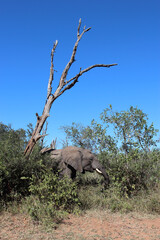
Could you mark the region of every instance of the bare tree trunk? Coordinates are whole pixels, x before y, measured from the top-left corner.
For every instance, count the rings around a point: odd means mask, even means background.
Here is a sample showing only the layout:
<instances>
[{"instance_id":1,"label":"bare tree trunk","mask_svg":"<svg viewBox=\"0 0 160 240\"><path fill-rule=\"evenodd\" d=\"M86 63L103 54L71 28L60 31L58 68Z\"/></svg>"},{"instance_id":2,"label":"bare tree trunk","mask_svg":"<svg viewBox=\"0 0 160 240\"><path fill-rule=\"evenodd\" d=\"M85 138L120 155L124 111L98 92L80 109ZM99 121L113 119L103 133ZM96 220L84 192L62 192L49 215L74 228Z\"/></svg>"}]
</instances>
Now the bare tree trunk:
<instances>
[{"instance_id":1,"label":"bare tree trunk","mask_svg":"<svg viewBox=\"0 0 160 240\"><path fill-rule=\"evenodd\" d=\"M63 71L60 79L59 84L53 95L52 90L52 84L54 76L54 68L53 61L55 50L57 46L58 42L57 39L53 46L51 53L51 62L50 75L48 83L47 97L45 105L43 111L42 115L40 117L37 112L36 114L37 118L37 122L31 138L28 143L24 152L24 156L29 156L31 153L35 145L39 139L47 135L47 134L43 135L42 136L41 131L46 120L49 116L49 113L51 108L54 101L67 90L68 90L74 86L78 81L79 77L86 72L87 72L92 69L98 67L104 67L109 68L109 67L117 65L118 64L96 64L89 67L83 70L80 69L79 74L78 72L75 76L68 80L67 79L68 72L72 65L75 60L75 57L78 45L84 33L85 33L91 29L92 28L88 28L84 27L82 32L80 35L81 20L80 18L77 33L77 40L74 46L72 54L70 60Z\"/></svg>"}]
</instances>

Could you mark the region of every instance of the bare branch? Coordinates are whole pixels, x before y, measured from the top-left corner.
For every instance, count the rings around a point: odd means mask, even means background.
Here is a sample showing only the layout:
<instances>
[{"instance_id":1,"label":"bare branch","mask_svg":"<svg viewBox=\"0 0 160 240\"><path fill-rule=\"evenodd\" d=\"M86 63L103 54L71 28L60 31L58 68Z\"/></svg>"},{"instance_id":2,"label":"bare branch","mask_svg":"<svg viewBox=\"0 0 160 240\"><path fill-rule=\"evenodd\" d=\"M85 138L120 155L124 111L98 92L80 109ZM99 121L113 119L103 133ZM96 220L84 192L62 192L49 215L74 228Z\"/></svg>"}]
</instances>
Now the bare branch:
<instances>
[{"instance_id":1,"label":"bare branch","mask_svg":"<svg viewBox=\"0 0 160 240\"><path fill-rule=\"evenodd\" d=\"M50 152L56 149L56 145L57 137L56 139L52 141L49 148L45 147L46 148L41 149L40 153L43 154L47 152Z\"/></svg>"},{"instance_id":2,"label":"bare branch","mask_svg":"<svg viewBox=\"0 0 160 240\"><path fill-rule=\"evenodd\" d=\"M56 149L56 145L57 139L56 137L55 140L53 139L50 145L50 146L52 149Z\"/></svg>"},{"instance_id":3,"label":"bare branch","mask_svg":"<svg viewBox=\"0 0 160 240\"><path fill-rule=\"evenodd\" d=\"M80 33L81 22L81 18L80 17L79 22L77 33L77 39L79 37Z\"/></svg>"},{"instance_id":4,"label":"bare branch","mask_svg":"<svg viewBox=\"0 0 160 240\"><path fill-rule=\"evenodd\" d=\"M107 68L118 65L119 64L96 64L94 65L93 65L85 69L80 72L81 75L86 72L87 72L92 69L98 67L106 67Z\"/></svg>"},{"instance_id":5,"label":"bare branch","mask_svg":"<svg viewBox=\"0 0 160 240\"><path fill-rule=\"evenodd\" d=\"M43 147L44 142L43 144L45 136L47 132L48 124L47 120L46 122L46 124L45 129L43 126L42 133L43 137L41 139L41 144Z\"/></svg>"},{"instance_id":6,"label":"bare branch","mask_svg":"<svg viewBox=\"0 0 160 240\"><path fill-rule=\"evenodd\" d=\"M60 91L63 87L65 83L66 78L69 70L71 66L75 60L75 56L77 51L77 49L79 42L81 39L84 33L90 30L92 28L88 28L86 31L85 28L83 30L81 34L80 34L81 18L79 21L79 24L77 32L78 32L77 35L77 40L74 46L72 54L70 60L67 64L61 76L58 89L59 93Z\"/></svg>"},{"instance_id":7,"label":"bare branch","mask_svg":"<svg viewBox=\"0 0 160 240\"><path fill-rule=\"evenodd\" d=\"M91 28L91 27L87 29L83 32L88 32Z\"/></svg>"},{"instance_id":8,"label":"bare branch","mask_svg":"<svg viewBox=\"0 0 160 240\"><path fill-rule=\"evenodd\" d=\"M92 69L98 67L103 67L110 68L108 67L119 65L117 64L106 64L108 65L104 64L96 64L94 65L93 65L81 71L75 76L66 82L66 84L67 84L72 81L76 79L77 77L78 75L78 77L82 75L83 73L87 72Z\"/></svg>"},{"instance_id":9,"label":"bare branch","mask_svg":"<svg viewBox=\"0 0 160 240\"><path fill-rule=\"evenodd\" d=\"M112 66L116 66L118 64L106 64L108 65L104 64L97 64L93 65L81 71L81 70L80 68L80 72L74 77L67 81L66 82L64 86L66 85L66 87L60 91L57 97L59 97L61 95L67 90L73 87L76 83L77 81L78 83L78 79L83 73L87 72L92 69L98 67L104 67L108 68ZM68 84L69 83L71 84Z\"/></svg>"},{"instance_id":10,"label":"bare branch","mask_svg":"<svg viewBox=\"0 0 160 240\"><path fill-rule=\"evenodd\" d=\"M37 121L39 121L41 117L37 114L39 113L36 113Z\"/></svg>"},{"instance_id":11,"label":"bare branch","mask_svg":"<svg viewBox=\"0 0 160 240\"><path fill-rule=\"evenodd\" d=\"M39 136L39 140L41 138L45 138L43 137L48 136L48 134L43 134Z\"/></svg>"},{"instance_id":12,"label":"bare branch","mask_svg":"<svg viewBox=\"0 0 160 240\"><path fill-rule=\"evenodd\" d=\"M51 53L51 61L50 74L48 83L47 98L48 100L48 97L51 95L52 91L52 85L54 73L54 69L53 66L54 68L53 61L54 53L56 48L58 44L58 41L56 40L53 46Z\"/></svg>"}]
</instances>

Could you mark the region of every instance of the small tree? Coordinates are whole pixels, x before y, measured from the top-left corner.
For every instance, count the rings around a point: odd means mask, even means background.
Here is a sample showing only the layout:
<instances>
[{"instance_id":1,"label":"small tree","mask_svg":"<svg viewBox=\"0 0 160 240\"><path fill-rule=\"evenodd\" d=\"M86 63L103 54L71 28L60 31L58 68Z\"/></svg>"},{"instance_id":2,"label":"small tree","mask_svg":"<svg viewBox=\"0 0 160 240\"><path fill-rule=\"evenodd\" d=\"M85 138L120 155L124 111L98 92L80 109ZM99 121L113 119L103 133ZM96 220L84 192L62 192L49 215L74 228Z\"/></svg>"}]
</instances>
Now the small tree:
<instances>
[{"instance_id":1,"label":"small tree","mask_svg":"<svg viewBox=\"0 0 160 240\"><path fill-rule=\"evenodd\" d=\"M131 106L129 110L127 111L114 112L111 105L110 104L110 108L106 108L101 115L101 120L103 120L104 124L111 124L113 125L115 134L117 138L121 141L122 145L122 150L127 154L133 149L137 149L142 150L146 152L148 152L152 146L156 146L156 142L154 139L158 130L154 128L153 123L150 126L148 123L148 119L147 114L146 114L141 110L136 107Z\"/></svg>"},{"instance_id":2,"label":"small tree","mask_svg":"<svg viewBox=\"0 0 160 240\"><path fill-rule=\"evenodd\" d=\"M75 60L75 56L77 51L77 49L79 42L84 34L84 33L88 32L91 28L86 28L85 25L81 34L80 32L81 24L81 20L80 18L77 33L77 39L75 43L71 57L69 61L64 69L60 78L58 87L54 93L52 91L52 84L54 76L54 69L53 60L56 47L57 47L58 41L56 40L53 46L51 53L51 61L50 74L48 84L47 97L45 105L43 111L42 115L40 117L37 112L36 114L37 118L37 122L32 134L32 135L28 143L24 152L25 155L28 156L30 155L35 145L39 139L44 137L47 134L41 134L42 129L45 122L49 115L50 110L54 101L65 92L65 91L70 89L77 83L80 76L94 68L99 67L104 67L109 68L109 67L117 65L118 64L96 64L89 67L83 70L80 67L79 73L78 73L70 79L68 81L67 78L68 72L70 69Z\"/></svg>"},{"instance_id":3,"label":"small tree","mask_svg":"<svg viewBox=\"0 0 160 240\"><path fill-rule=\"evenodd\" d=\"M68 139L72 142L74 146L90 149L92 152L97 153L104 151L108 151L111 152L116 150L116 143L114 139L114 138L107 134L107 128L103 126L104 125L98 123L94 120L92 120L91 125L85 127L80 124L77 124L73 122L71 126L63 126L62 129L65 133L67 138Z\"/></svg>"},{"instance_id":4,"label":"small tree","mask_svg":"<svg viewBox=\"0 0 160 240\"><path fill-rule=\"evenodd\" d=\"M63 126L62 128L66 134L67 138L76 146L90 149L95 152L98 151L98 152L107 151L116 153L120 145L120 150L122 150L126 155L133 150L148 152L152 146L156 146L156 140L154 139L158 130L154 128L153 122L150 126L148 123L148 119L147 115L141 110L136 107L131 106L129 110L125 111L116 112L112 110L111 104L110 107L105 109L100 116L102 123L97 122L93 119L90 125L85 127L79 124L73 122L71 126ZM108 135L108 132L114 132L110 135Z\"/></svg>"}]
</instances>

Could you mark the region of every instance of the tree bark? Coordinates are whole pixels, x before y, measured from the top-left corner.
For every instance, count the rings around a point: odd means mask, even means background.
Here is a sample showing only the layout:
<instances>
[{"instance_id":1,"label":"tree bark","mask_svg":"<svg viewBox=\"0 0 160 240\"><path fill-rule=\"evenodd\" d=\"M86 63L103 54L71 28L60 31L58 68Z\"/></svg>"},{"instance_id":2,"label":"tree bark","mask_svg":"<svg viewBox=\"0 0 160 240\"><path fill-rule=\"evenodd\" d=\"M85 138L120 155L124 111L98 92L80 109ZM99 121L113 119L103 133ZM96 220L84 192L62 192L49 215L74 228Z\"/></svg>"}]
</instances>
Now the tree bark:
<instances>
[{"instance_id":1,"label":"tree bark","mask_svg":"<svg viewBox=\"0 0 160 240\"><path fill-rule=\"evenodd\" d=\"M46 102L44 107L42 115L40 117L37 112L36 114L37 118L37 122L35 128L29 141L25 149L24 154L25 156L29 157L35 145L38 141L38 140L46 135L41 134L42 129L46 120L49 116L49 113L51 108L54 101L67 90L71 88L77 83L80 76L94 68L99 67L104 67L108 68L112 66L116 66L118 64L96 64L89 67L83 70L80 69L79 74L78 72L75 76L68 80L67 79L68 72L72 65L75 60L75 57L77 50L78 45L84 33L88 32L91 28L88 28L84 27L82 33L80 33L81 24L81 20L80 18L77 33L77 40L75 43L71 57L69 61L64 69L60 78L59 84L55 92L53 94L52 91L52 85L54 77L54 69L53 60L55 51L58 44L58 43L57 39L53 46L51 53L51 61L50 74L48 83L47 96Z\"/></svg>"}]
</instances>

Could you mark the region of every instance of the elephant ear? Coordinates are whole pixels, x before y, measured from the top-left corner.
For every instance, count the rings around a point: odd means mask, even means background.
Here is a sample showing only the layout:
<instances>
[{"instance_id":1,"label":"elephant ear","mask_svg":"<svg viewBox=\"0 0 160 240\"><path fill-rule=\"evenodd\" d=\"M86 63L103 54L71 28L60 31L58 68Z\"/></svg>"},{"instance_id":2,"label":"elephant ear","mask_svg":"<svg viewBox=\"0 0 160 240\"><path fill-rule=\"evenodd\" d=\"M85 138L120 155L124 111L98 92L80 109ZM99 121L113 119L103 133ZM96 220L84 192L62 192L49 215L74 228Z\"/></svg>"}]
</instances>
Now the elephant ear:
<instances>
[{"instance_id":1,"label":"elephant ear","mask_svg":"<svg viewBox=\"0 0 160 240\"><path fill-rule=\"evenodd\" d=\"M63 150L63 154L62 158L65 164L69 166L67 167L71 167L75 169L76 171L83 172L82 163L82 155L81 151L78 150L78 148L72 147L68 148L70 147L67 148Z\"/></svg>"}]
</instances>

